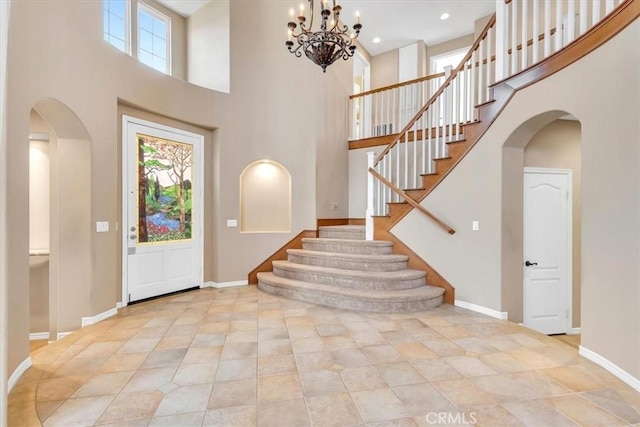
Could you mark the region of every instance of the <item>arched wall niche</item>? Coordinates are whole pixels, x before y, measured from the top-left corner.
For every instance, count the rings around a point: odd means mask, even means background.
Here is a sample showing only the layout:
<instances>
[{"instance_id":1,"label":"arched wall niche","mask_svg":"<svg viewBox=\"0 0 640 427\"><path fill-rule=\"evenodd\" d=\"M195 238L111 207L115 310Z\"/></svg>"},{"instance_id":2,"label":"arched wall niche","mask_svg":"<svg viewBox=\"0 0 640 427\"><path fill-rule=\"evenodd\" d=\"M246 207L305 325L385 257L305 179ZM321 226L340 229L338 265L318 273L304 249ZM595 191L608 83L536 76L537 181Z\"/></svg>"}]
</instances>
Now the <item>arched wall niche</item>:
<instances>
[{"instance_id":1,"label":"arched wall niche","mask_svg":"<svg viewBox=\"0 0 640 427\"><path fill-rule=\"evenodd\" d=\"M240 231L244 233L286 233L291 231L291 175L285 166L273 160L266 159L253 162L246 166L240 175Z\"/></svg>"},{"instance_id":2,"label":"arched wall niche","mask_svg":"<svg viewBox=\"0 0 640 427\"><path fill-rule=\"evenodd\" d=\"M81 327L82 318L90 312L91 305L92 231L91 202L91 137L76 114L63 103L53 98L43 98L33 105L30 120L30 132L49 133L49 278L47 302L41 302L40 307L47 305L49 322L49 340L55 340L62 333L72 331ZM32 317L38 313L31 313Z\"/></svg>"}]
</instances>

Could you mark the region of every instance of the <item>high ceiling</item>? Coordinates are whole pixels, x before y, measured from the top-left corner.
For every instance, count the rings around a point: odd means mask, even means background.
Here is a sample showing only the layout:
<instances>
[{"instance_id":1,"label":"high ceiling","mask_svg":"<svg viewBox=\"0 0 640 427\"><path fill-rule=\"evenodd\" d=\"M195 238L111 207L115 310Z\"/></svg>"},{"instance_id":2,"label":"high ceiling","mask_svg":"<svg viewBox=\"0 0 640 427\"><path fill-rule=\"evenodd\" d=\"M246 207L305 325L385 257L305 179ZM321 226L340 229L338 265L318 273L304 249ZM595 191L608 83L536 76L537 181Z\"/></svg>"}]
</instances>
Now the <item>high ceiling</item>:
<instances>
[{"instance_id":1,"label":"high ceiling","mask_svg":"<svg viewBox=\"0 0 640 427\"><path fill-rule=\"evenodd\" d=\"M422 39L428 46L473 33L474 29L474 20L495 12L495 0L339 0L342 10L342 20L351 27L353 23L356 10L360 12L363 28L358 40L371 55L377 55L384 52L411 44ZM183 16L189 16L211 0L157 0ZM283 5L283 23L287 18L288 9L300 3L300 0L274 1L274 5ZM440 16L445 12L450 15L449 19L441 21ZM375 37L381 38L379 43L372 42Z\"/></svg>"}]
</instances>

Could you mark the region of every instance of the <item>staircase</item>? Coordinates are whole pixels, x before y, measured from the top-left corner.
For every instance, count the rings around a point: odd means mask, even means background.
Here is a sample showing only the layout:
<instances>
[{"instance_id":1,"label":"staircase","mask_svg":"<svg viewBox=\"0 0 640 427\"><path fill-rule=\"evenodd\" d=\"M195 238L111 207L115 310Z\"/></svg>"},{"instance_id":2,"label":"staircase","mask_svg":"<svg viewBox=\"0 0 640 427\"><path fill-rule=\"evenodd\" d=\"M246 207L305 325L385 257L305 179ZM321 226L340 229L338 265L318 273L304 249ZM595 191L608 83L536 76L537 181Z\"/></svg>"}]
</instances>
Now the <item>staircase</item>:
<instances>
[{"instance_id":1,"label":"staircase","mask_svg":"<svg viewBox=\"0 0 640 427\"><path fill-rule=\"evenodd\" d=\"M302 249L287 249L288 260L273 261L273 272L258 273L258 287L266 292L294 299L333 307L373 312L400 313L423 311L442 305L444 289L426 285L426 273L422 271L407 269L409 256L392 254L393 244L387 241L371 240L364 240L364 226L328 226L319 228L319 238L302 238Z\"/></svg>"}]
</instances>

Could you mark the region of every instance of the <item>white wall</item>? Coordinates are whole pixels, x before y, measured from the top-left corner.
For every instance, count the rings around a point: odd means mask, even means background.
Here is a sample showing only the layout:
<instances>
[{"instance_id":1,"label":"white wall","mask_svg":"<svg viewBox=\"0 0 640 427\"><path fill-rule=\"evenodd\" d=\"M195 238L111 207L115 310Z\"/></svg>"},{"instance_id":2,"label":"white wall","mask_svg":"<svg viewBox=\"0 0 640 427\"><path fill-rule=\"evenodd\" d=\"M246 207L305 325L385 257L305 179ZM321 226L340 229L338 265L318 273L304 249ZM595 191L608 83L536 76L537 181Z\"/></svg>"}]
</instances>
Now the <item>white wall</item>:
<instances>
[{"instance_id":1,"label":"white wall","mask_svg":"<svg viewBox=\"0 0 640 427\"><path fill-rule=\"evenodd\" d=\"M522 271L522 255L509 253L509 244L517 247L522 238L521 228L521 205L503 205L503 188L522 189L521 179L522 161L509 172L502 167L505 145L520 152L533 135L551 121L567 113L573 114L582 123L582 324L582 345L609 360L635 377L640 378L640 313L638 306L640 299L639 239L640 233L640 147L638 143L640 100L640 51L636 48L640 35L640 24L636 21L596 51L544 80L518 92L475 147L431 194L421 204L459 231L451 237L414 210L391 231L438 271L456 288L456 298L500 311L521 310L521 298L512 299L522 287L522 280L505 280L503 270ZM480 232L471 232L472 220L480 220ZM609 64L617 64L614 76Z\"/></svg>"},{"instance_id":2,"label":"white wall","mask_svg":"<svg viewBox=\"0 0 640 427\"><path fill-rule=\"evenodd\" d=\"M49 141L37 141L33 140L28 142L29 146L29 201L30 205L29 218L30 225L29 234L29 245L30 251L49 252L49 186L50 182L49 175Z\"/></svg>"}]
</instances>

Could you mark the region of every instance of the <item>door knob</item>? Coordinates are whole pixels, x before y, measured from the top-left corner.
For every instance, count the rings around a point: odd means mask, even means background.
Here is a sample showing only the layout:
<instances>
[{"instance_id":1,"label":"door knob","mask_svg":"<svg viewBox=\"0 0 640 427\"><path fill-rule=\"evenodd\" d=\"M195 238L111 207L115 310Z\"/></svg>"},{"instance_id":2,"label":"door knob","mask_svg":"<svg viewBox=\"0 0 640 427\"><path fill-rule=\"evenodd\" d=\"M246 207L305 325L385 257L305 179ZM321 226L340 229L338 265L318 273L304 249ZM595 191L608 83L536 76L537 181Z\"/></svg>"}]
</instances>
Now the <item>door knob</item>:
<instances>
[{"instance_id":1,"label":"door knob","mask_svg":"<svg viewBox=\"0 0 640 427\"><path fill-rule=\"evenodd\" d=\"M531 262L527 260L526 262L525 260L525 266L529 267L528 266L538 265L538 263L536 262Z\"/></svg>"},{"instance_id":2,"label":"door knob","mask_svg":"<svg viewBox=\"0 0 640 427\"><path fill-rule=\"evenodd\" d=\"M130 234L130 239L133 240L134 240L138 237L134 234L132 234L131 236Z\"/></svg>"}]
</instances>

